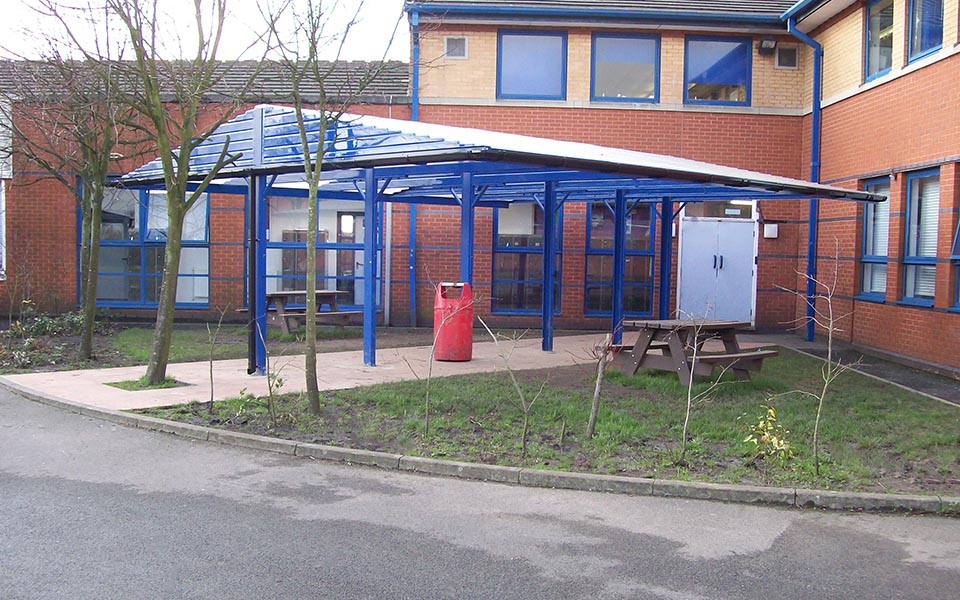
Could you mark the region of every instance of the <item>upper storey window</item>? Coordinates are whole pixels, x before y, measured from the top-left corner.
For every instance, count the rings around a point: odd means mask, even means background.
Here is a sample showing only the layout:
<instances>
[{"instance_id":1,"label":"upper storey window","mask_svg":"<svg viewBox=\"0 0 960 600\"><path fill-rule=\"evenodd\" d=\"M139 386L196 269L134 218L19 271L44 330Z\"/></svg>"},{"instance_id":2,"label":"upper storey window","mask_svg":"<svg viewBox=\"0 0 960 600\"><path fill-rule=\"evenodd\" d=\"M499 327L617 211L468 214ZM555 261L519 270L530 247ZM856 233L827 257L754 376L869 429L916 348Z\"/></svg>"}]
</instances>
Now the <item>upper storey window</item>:
<instances>
[{"instance_id":1,"label":"upper storey window","mask_svg":"<svg viewBox=\"0 0 960 600\"><path fill-rule=\"evenodd\" d=\"M752 44L749 38L729 38L695 37L686 37L685 50L685 103L743 105L750 105L750 85L752 65Z\"/></svg>"},{"instance_id":2,"label":"upper storey window","mask_svg":"<svg viewBox=\"0 0 960 600\"><path fill-rule=\"evenodd\" d=\"M498 36L497 97L507 99L523 99L564 100L566 96L566 64L567 38L566 33L501 31Z\"/></svg>"},{"instance_id":3,"label":"upper storey window","mask_svg":"<svg viewBox=\"0 0 960 600\"><path fill-rule=\"evenodd\" d=\"M867 5L866 44L865 79L869 80L887 73L892 68L893 46L893 0L877 0Z\"/></svg>"},{"instance_id":4,"label":"upper storey window","mask_svg":"<svg viewBox=\"0 0 960 600\"><path fill-rule=\"evenodd\" d=\"M909 59L913 60L939 49L942 45L943 33L943 0L910 0L910 46Z\"/></svg>"},{"instance_id":5,"label":"upper storey window","mask_svg":"<svg viewBox=\"0 0 960 600\"><path fill-rule=\"evenodd\" d=\"M653 36L618 34L594 34L593 38L591 95L591 99L597 101L658 102L659 46L659 36Z\"/></svg>"}]
</instances>

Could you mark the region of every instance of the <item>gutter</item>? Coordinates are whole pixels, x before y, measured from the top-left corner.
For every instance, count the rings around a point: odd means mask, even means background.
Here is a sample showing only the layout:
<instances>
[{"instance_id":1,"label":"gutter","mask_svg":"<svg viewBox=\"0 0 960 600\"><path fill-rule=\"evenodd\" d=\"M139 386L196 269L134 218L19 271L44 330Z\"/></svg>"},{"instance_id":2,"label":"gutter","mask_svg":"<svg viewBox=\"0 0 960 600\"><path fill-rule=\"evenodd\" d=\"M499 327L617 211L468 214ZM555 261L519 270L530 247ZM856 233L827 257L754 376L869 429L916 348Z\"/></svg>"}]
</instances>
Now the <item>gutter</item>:
<instances>
[{"instance_id":1,"label":"gutter","mask_svg":"<svg viewBox=\"0 0 960 600\"><path fill-rule=\"evenodd\" d=\"M409 321L410 327L417 327L416 258L416 230L417 208L415 202L408 205L408 257ZM411 121L419 121L419 89L420 67L419 10L414 4L410 10L410 18L412 30L411 35L413 42L412 56L411 93Z\"/></svg>"},{"instance_id":2,"label":"gutter","mask_svg":"<svg viewBox=\"0 0 960 600\"><path fill-rule=\"evenodd\" d=\"M805 3L801 2L785 14L794 13L787 17L787 29L790 34L812 48L814 53L814 65L812 99L811 148L810 169L810 181L819 183L820 175L821 117L822 87L822 72L823 52L822 45L796 27L796 14ZM806 293L807 310L806 339L812 342L814 338L816 282L817 270L816 266L817 250L819 200L813 197L809 202L807 262L806 276L807 280ZM805 4L812 4L811 0Z\"/></svg>"}]
</instances>

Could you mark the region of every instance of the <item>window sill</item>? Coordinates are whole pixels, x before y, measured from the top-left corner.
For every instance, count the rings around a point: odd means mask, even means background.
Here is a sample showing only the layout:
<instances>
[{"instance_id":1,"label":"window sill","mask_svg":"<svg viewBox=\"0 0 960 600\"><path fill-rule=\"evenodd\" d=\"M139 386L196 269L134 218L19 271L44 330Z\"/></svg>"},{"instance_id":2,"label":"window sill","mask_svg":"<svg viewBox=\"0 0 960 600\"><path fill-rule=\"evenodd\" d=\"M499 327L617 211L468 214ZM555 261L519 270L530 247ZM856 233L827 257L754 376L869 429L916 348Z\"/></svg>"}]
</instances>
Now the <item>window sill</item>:
<instances>
[{"instance_id":1,"label":"window sill","mask_svg":"<svg viewBox=\"0 0 960 600\"><path fill-rule=\"evenodd\" d=\"M939 52L943 48L942 44L924 51L917 54L913 56L908 56L907 63L909 65L919 61L929 56L931 56Z\"/></svg>"},{"instance_id":2,"label":"window sill","mask_svg":"<svg viewBox=\"0 0 960 600\"><path fill-rule=\"evenodd\" d=\"M915 307L920 308L932 308L934 305L934 301L930 300L913 298L904 298L894 304L905 306Z\"/></svg>"},{"instance_id":3,"label":"window sill","mask_svg":"<svg viewBox=\"0 0 960 600\"><path fill-rule=\"evenodd\" d=\"M854 296L854 300L858 301L862 301L881 304L885 304L885 295L881 294L869 293L864 293Z\"/></svg>"},{"instance_id":4,"label":"window sill","mask_svg":"<svg viewBox=\"0 0 960 600\"><path fill-rule=\"evenodd\" d=\"M947 312L960 314L960 305L956 305L958 306L948 307Z\"/></svg>"}]
</instances>

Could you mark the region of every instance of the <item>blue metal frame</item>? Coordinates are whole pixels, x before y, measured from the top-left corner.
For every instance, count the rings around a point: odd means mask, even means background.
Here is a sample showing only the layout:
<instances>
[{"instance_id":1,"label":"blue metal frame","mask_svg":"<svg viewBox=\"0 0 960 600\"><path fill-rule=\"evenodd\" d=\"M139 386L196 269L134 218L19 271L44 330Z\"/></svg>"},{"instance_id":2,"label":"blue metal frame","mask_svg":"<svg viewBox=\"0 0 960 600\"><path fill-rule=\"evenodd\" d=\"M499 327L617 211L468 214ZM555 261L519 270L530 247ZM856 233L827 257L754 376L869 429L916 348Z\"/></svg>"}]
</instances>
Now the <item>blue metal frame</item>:
<instances>
[{"instance_id":1,"label":"blue metal frame","mask_svg":"<svg viewBox=\"0 0 960 600\"><path fill-rule=\"evenodd\" d=\"M950 259L953 263L955 283L954 292L954 301L953 310L960 310L960 221L958 221L957 228L955 235L954 242L952 247Z\"/></svg>"},{"instance_id":2,"label":"blue metal frame","mask_svg":"<svg viewBox=\"0 0 960 600\"><path fill-rule=\"evenodd\" d=\"M498 31L497 52L496 93L498 99L545 100L566 101L567 79L567 66L568 40L566 32L535 30L520 30L508 29ZM559 38L561 42L561 68L560 95L520 94L505 93L502 88L503 46L503 39L505 35L552 38Z\"/></svg>"},{"instance_id":3,"label":"blue metal frame","mask_svg":"<svg viewBox=\"0 0 960 600\"><path fill-rule=\"evenodd\" d=\"M543 248L520 246L512 247L499 245L499 207L493 210L492 245L491 290L495 290L498 283L507 284L520 284L543 285L543 279L530 279L518 280L497 278L496 266L498 254L539 255L543 256ZM556 241L557 255L559 263L556 274L558 289L562 289L563 222L563 207L561 206L557 212ZM491 314L510 316L522 316L537 315L542 312L542 307L525 309L497 308L495 294L491 294ZM554 313L558 317L561 313L562 299L562 293L556 302ZM543 206L535 202L535 209L543 210ZM543 269L540 274L542 277Z\"/></svg>"},{"instance_id":4,"label":"blue metal frame","mask_svg":"<svg viewBox=\"0 0 960 600\"><path fill-rule=\"evenodd\" d=\"M752 99L752 71L753 43L752 38L737 36L719 36L687 35L684 41L684 67L683 100L684 104L697 105L750 106ZM691 41L737 42L746 46L747 50L746 54L747 60L746 68L747 72L745 96L745 100L741 101L706 100L689 99L689 59L690 55L689 46Z\"/></svg>"},{"instance_id":5,"label":"blue metal frame","mask_svg":"<svg viewBox=\"0 0 960 600\"><path fill-rule=\"evenodd\" d=\"M553 351L554 313L554 289L556 257L557 198L555 182L548 181L543 184L544 218L543 274L542 331L542 351Z\"/></svg>"},{"instance_id":6,"label":"blue metal frame","mask_svg":"<svg viewBox=\"0 0 960 600\"><path fill-rule=\"evenodd\" d=\"M932 46L928 48L922 49L915 53L913 51L913 45L914 35L918 33L922 35L925 23L921 23L921 27L919 32L915 31L915 20L914 18L915 6L918 1L922 2L925 0L910 0L909 5L908 18L909 22L907 44L908 64L914 62L937 52L942 48L943 42L943 21L944 5L943 0L940 3L940 43Z\"/></svg>"},{"instance_id":7,"label":"blue metal frame","mask_svg":"<svg viewBox=\"0 0 960 600\"><path fill-rule=\"evenodd\" d=\"M98 266L98 278L123 278L138 277L140 282L139 299L134 301L103 300L98 298L96 302L98 307L120 308L158 308L158 301L150 301L146 298L148 281L153 280L162 283L163 272L146 271L148 251L162 250L166 245L165 241L149 240L148 235L149 206L153 192L163 192L162 189L153 188L149 189L133 190L138 194L138 222L142 225L138 228L136 240L100 240L100 248L139 248L140 265L137 271L118 272L114 271L100 271ZM210 195L206 192L206 206L204 240L181 240L182 249L198 248L207 250L207 267L205 275L185 274L178 274L178 278L181 282L198 278L210 279L210 245L209 238L210 216ZM179 309L209 309L209 297L207 302L177 302L175 307Z\"/></svg>"},{"instance_id":8,"label":"blue metal frame","mask_svg":"<svg viewBox=\"0 0 960 600\"><path fill-rule=\"evenodd\" d=\"M613 318L611 331L615 333L617 324L625 317L651 317L653 313L653 266L657 236L657 214L650 203L635 203L629 207L626 192L621 190L616 196L612 205L605 203L590 203L587 208L584 259L584 293L583 314L588 317L609 317ZM650 213L650 244L647 250L626 249L626 217L636 210L646 208ZM599 206L611 211L614 218L614 247L610 249L593 247L592 234L592 214ZM626 283L623 279L625 275L625 261L627 257L649 257L651 261L650 283ZM651 309L645 312L625 311L623 303L623 295L626 287L635 288L649 288L651 293ZM589 259L593 256L611 256L613 261L612 281L607 282L591 278L589 270ZM612 303L611 310L595 310L588 307L587 300L587 288L612 287ZM618 231L622 225L624 232Z\"/></svg>"},{"instance_id":9,"label":"blue metal frame","mask_svg":"<svg viewBox=\"0 0 960 600\"><path fill-rule=\"evenodd\" d=\"M670 293L672 286L672 262L673 248L672 225L675 217L672 198L666 197L660 201L660 253L659 258L660 284L658 304L658 319L670 319Z\"/></svg>"},{"instance_id":10,"label":"blue metal frame","mask_svg":"<svg viewBox=\"0 0 960 600\"><path fill-rule=\"evenodd\" d=\"M912 223L914 185L918 180L934 176L940 177L940 168L933 168L907 174L906 184L907 194L905 206L904 225L903 252L902 262L903 270L901 284L902 296L898 303L921 307L933 307L934 299L930 299L912 296L907 296L907 282L909 267L937 266L937 256L925 257L908 254L911 229L915 226L919 227L919 223Z\"/></svg>"},{"instance_id":11,"label":"blue metal frame","mask_svg":"<svg viewBox=\"0 0 960 600\"><path fill-rule=\"evenodd\" d=\"M593 32L591 40L591 66L590 95L591 101L606 102L651 103L659 103L660 79L660 68L661 36L656 34L605 33ZM598 97L596 93L597 51L596 45L598 38L607 39L650 40L654 41L654 93L653 98L623 97L610 97L606 96Z\"/></svg>"},{"instance_id":12,"label":"blue metal frame","mask_svg":"<svg viewBox=\"0 0 960 600\"><path fill-rule=\"evenodd\" d=\"M864 34L863 79L865 83L881 77L890 73L892 66L872 74L870 72L870 16L872 8L876 5L882 2L889 2L893 4L895 0L870 0L864 8Z\"/></svg>"},{"instance_id":13,"label":"blue metal frame","mask_svg":"<svg viewBox=\"0 0 960 600\"><path fill-rule=\"evenodd\" d=\"M363 189L366 220L365 224L364 247L365 252L363 326L363 355L364 364L368 366L376 366L376 302L370 300L376 298L376 277L379 270L379 254L377 250L379 235L381 229L377 203L379 192L377 185L377 178L372 168L364 169L364 184Z\"/></svg>"},{"instance_id":14,"label":"blue metal frame","mask_svg":"<svg viewBox=\"0 0 960 600\"><path fill-rule=\"evenodd\" d=\"M864 290L865 271L864 266L868 264L885 266L888 264L889 248L884 249L886 254L867 254L867 244L868 230L872 225L868 219L870 206L865 204L862 219L862 226L860 250L860 290L855 299L883 303L885 299L885 293ZM868 190L883 185L890 187L890 180L886 177L869 179L864 182L864 189ZM875 211L877 205L872 205ZM888 233L889 231L889 217L888 219Z\"/></svg>"}]
</instances>

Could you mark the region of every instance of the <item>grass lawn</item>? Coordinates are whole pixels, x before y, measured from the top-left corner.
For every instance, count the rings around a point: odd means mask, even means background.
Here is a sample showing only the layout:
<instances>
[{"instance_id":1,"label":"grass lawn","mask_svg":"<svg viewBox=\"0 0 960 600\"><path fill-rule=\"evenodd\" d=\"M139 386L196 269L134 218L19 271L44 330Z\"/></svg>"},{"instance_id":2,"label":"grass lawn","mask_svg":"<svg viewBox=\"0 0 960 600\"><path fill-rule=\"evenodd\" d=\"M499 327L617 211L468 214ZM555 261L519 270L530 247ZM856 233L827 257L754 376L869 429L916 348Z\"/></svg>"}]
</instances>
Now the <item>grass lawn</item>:
<instances>
[{"instance_id":1,"label":"grass lawn","mask_svg":"<svg viewBox=\"0 0 960 600\"><path fill-rule=\"evenodd\" d=\"M532 408L527 456L521 456L522 409L506 372L435 379L430 383L430 431L425 432L425 381L393 383L327 393L321 416L306 414L305 400L296 395L280 395L273 401L273 415L266 399L247 396L217 403L211 412L197 404L147 411L156 416L293 439L400 453L496 464L677 479L960 496L960 410L850 371L837 380L825 404L821 427L821 475L815 475L811 449L816 400L790 390L816 391L820 385L820 360L782 349L779 357L766 360L763 371L750 382L723 382L708 399L693 406L685 464L680 461L679 443L684 416L686 391L672 374L607 375L595 438L583 439L594 385L592 370L583 367L517 372L527 398L538 397ZM794 456L784 461L770 459L754 460L754 445L743 440L767 404L774 406ZM702 380L695 391L709 388L709 381Z\"/></svg>"}]
</instances>

